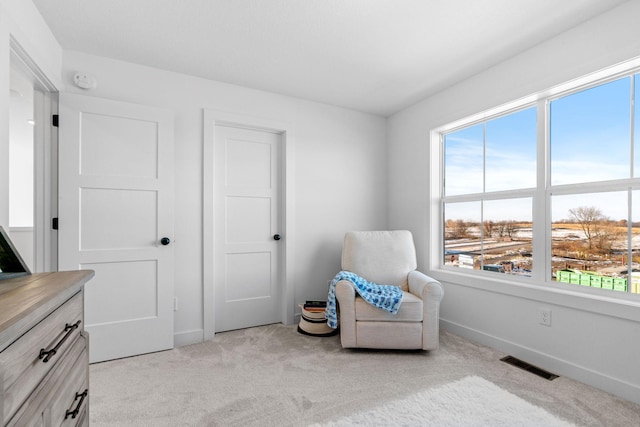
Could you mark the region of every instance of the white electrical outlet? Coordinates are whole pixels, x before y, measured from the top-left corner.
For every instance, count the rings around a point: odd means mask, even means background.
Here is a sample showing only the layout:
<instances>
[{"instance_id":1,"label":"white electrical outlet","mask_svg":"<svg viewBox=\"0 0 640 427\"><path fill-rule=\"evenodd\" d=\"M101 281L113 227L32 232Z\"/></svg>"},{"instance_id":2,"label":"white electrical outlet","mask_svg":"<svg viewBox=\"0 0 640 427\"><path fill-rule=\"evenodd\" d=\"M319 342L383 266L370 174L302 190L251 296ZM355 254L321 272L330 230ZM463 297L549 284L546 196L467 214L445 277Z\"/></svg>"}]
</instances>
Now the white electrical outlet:
<instances>
[{"instance_id":1,"label":"white electrical outlet","mask_svg":"<svg viewBox=\"0 0 640 427\"><path fill-rule=\"evenodd\" d=\"M550 309L540 309L539 312L539 323L546 326L551 326L551 314L552 314Z\"/></svg>"}]
</instances>

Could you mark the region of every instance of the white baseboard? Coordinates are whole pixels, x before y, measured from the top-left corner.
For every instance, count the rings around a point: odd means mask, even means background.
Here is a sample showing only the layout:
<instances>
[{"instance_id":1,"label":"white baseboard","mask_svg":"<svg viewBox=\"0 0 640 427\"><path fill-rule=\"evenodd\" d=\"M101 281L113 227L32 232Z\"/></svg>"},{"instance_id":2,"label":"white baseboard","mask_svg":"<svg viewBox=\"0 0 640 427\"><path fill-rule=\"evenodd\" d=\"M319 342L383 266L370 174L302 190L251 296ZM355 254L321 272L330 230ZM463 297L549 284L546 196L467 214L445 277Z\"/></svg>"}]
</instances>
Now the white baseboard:
<instances>
[{"instance_id":1,"label":"white baseboard","mask_svg":"<svg viewBox=\"0 0 640 427\"><path fill-rule=\"evenodd\" d=\"M640 386L629 383L593 370L556 357L552 355L540 352L517 343L503 339L481 331L440 318L440 325L442 329L479 344L484 345L513 356L552 372L592 386L640 405Z\"/></svg>"},{"instance_id":2,"label":"white baseboard","mask_svg":"<svg viewBox=\"0 0 640 427\"><path fill-rule=\"evenodd\" d=\"M204 332L201 328L197 330L188 331L182 332L174 333L174 346L179 347L187 345L199 343L204 341Z\"/></svg>"}]
</instances>

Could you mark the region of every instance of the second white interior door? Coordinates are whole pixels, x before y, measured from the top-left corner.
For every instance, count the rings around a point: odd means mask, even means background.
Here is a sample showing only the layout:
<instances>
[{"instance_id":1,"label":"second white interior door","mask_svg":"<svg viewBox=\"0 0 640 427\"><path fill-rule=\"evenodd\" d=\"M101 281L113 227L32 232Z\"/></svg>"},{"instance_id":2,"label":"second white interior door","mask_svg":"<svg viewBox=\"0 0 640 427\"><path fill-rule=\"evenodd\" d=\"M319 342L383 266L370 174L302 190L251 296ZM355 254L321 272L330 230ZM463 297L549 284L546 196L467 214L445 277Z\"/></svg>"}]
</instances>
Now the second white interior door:
<instances>
[{"instance_id":1,"label":"second white interior door","mask_svg":"<svg viewBox=\"0 0 640 427\"><path fill-rule=\"evenodd\" d=\"M281 287L280 261L282 240L285 236L280 236L280 165L281 135L273 132L216 124L214 155L215 160L214 177L215 185L214 246L215 332L281 322Z\"/></svg>"}]
</instances>

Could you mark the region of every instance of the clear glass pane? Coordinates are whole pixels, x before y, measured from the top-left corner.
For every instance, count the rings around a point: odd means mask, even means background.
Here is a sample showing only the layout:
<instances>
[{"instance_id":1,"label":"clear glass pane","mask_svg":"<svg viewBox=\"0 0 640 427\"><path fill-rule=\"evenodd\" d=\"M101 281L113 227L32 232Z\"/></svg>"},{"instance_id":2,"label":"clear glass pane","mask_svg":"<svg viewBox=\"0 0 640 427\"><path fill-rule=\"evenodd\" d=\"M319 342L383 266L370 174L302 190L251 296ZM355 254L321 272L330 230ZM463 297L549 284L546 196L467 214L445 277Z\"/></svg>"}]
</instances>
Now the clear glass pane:
<instances>
[{"instance_id":1,"label":"clear glass pane","mask_svg":"<svg viewBox=\"0 0 640 427\"><path fill-rule=\"evenodd\" d=\"M624 78L551 101L550 110L551 185L610 180L630 177L630 78Z\"/></svg>"},{"instance_id":2,"label":"clear glass pane","mask_svg":"<svg viewBox=\"0 0 640 427\"><path fill-rule=\"evenodd\" d=\"M450 203L446 203L444 207L444 264L450 266L465 268L476 269L480 268L478 257L481 253L481 231L480 227L481 219L481 202Z\"/></svg>"},{"instance_id":3,"label":"clear glass pane","mask_svg":"<svg viewBox=\"0 0 640 427\"><path fill-rule=\"evenodd\" d=\"M631 248L632 252L631 275L631 285L628 290L633 293L640 294L640 191L634 191L632 194L632 226L631 231L632 235Z\"/></svg>"},{"instance_id":4,"label":"clear glass pane","mask_svg":"<svg viewBox=\"0 0 640 427\"><path fill-rule=\"evenodd\" d=\"M537 141L536 108L534 107L489 121L486 125L486 161L485 165L486 173L485 177L486 181L485 187L486 191L508 190L522 188L533 188L536 184L536 145Z\"/></svg>"},{"instance_id":5,"label":"clear glass pane","mask_svg":"<svg viewBox=\"0 0 640 427\"><path fill-rule=\"evenodd\" d=\"M483 269L487 271L530 276L532 269L532 198L523 198L519 199L495 200L483 202Z\"/></svg>"},{"instance_id":6,"label":"clear glass pane","mask_svg":"<svg viewBox=\"0 0 640 427\"><path fill-rule=\"evenodd\" d=\"M627 290L627 264L628 242L627 235L628 195L626 191L572 195L552 196L551 204L552 218L552 276L556 281L586 286L622 291Z\"/></svg>"},{"instance_id":7,"label":"clear glass pane","mask_svg":"<svg viewBox=\"0 0 640 427\"><path fill-rule=\"evenodd\" d=\"M483 186L484 126L481 124L467 128L445 135L444 144L444 162L445 196L476 193L482 192Z\"/></svg>"}]
</instances>

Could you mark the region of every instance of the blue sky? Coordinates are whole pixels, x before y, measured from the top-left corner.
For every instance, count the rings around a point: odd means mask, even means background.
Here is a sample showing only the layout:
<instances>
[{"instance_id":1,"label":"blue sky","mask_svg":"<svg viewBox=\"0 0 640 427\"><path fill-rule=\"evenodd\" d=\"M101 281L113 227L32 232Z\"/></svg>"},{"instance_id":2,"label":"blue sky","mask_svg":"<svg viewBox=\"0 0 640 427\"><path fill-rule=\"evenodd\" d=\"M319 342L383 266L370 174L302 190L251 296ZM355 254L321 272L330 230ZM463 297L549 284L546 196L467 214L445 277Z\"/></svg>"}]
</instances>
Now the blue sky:
<instances>
[{"instance_id":1,"label":"blue sky","mask_svg":"<svg viewBox=\"0 0 640 427\"><path fill-rule=\"evenodd\" d=\"M625 178L630 177L630 97L631 79L627 77L561 98L550 103L551 171L552 185Z\"/></svg>"},{"instance_id":2,"label":"blue sky","mask_svg":"<svg viewBox=\"0 0 640 427\"><path fill-rule=\"evenodd\" d=\"M529 108L488 122L486 128L486 187L487 191L495 191L522 188L530 188L535 186L536 126L536 108ZM483 179L483 156L484 124L479 124L445 136L445 177L447 185L447 195L481 192Z\"/></svg>"}]
</instances>

